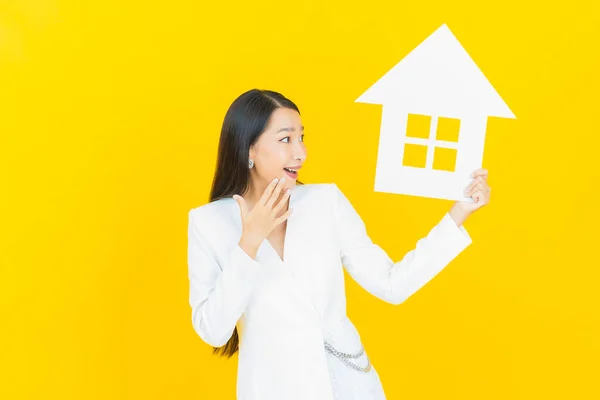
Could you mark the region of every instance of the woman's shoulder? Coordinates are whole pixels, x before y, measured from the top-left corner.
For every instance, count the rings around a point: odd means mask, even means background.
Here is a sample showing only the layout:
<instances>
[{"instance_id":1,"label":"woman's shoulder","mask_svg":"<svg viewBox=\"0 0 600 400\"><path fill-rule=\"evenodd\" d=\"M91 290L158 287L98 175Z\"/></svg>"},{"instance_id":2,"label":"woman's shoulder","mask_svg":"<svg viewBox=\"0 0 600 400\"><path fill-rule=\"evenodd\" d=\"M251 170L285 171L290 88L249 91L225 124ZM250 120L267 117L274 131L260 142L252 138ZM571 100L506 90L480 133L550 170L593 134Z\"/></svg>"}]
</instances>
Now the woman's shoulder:
<instances>
[{"instance_id":1,"label":"woman's shoulder","mask_svg":"<svg viewBox=\"0 0 600 400\"><path fill-rule=\"evenodd\" d=\"M316 193L318 194L325 193L330 190L331 185L335 185L332 183L307 183L303 184L297 184L293 190L297 190L302 191L303 190L309 193Z\"/></svg>"},{"instance_id":2,"label":"woman's shoulder","mask_svg":"<svg viewBox=\"0 0 600 400\"><path fill-rule=\"evenodd\" d=\"M333 183L305 183L307 184L297 185L293 190L297 191L294 194L296 201L302 198L308 198L315 199L318 201L324 201L331 200L334 195L335 191L338 190L336 185Z\"/></svg>"},{"instance_id":3,"label":"woman's shoulder","mask_svg":"<svg viewBox=\"0 0 600 400\"><path fill-rule=\"evenodd\" d=\"M188 213L190 221L199 224L206 226L215 226L213 225L221 222L231 214L233 207L236 203L235 199L232 197L226 197L191 208Z\"/></svg>"},{"instance_id":4,"label":"woman's shoulder","mask_svg":"<svg viewBox=\"0 0 600 400\"><path fill-rule=\"evenodd\" d=\"M308 191L318 196L323 196L330 200L336 200L337 196L342 195L342 193L340 189L336 183L327 182L325 183L320 183L310 184L306 185L309 186Z\"/></svg>"}]
</instances>

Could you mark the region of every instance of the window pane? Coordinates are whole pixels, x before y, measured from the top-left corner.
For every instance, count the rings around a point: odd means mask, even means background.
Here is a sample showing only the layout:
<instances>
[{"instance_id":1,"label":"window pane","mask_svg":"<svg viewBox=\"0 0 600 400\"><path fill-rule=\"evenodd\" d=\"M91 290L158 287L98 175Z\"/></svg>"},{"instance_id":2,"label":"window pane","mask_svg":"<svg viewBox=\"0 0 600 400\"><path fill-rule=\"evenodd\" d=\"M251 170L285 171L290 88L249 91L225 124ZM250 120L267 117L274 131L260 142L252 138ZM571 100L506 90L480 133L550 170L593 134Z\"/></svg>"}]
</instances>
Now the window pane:
<instances>
[{"instance_id":1,"label":"window pane","mask_svg":"<svg viewBox=\"0 0 600 400\"><path fill-rule=\"evenodd\" d=\"M411 137L420 138L429 139L431 120L431 116L420 115L414 114L408 114L407 127L406 136Z\"/></svg>"},{"instance_id":2,"label":"window pane","mask_svg":"<svg viewBox=\"0 0 600 400\"><path fill-rule=\"evenodd\" d=\"M434 152L433 169L438 170L444 170L454 172L455 170L456 159L457 151L456 149L452 149L437 147L435 147Z\"/></svg>"},{"instance_id":3,"label":"window pane","mask_svg":"<svg viewBox=\"0 0 600 400\"><path fill-rule=\"evenodd\" d=\"M458 142L460 126L460 119L442 117L438 117L437 126L436 136L436 140L441 140L445 141Z\"/></svg>"},{"instance_id":4,"label":"window pane","mask_svg":"<svg viewBox=\"0 0 600 400\"><path fill-rule=\"evenodd\" d=\"M402 164L405 166L409 166L413 167L424 168L426 167L427 151L427 146L412 144L405 144L404 149L404 155Z\"/></svg>"}]
</instances>

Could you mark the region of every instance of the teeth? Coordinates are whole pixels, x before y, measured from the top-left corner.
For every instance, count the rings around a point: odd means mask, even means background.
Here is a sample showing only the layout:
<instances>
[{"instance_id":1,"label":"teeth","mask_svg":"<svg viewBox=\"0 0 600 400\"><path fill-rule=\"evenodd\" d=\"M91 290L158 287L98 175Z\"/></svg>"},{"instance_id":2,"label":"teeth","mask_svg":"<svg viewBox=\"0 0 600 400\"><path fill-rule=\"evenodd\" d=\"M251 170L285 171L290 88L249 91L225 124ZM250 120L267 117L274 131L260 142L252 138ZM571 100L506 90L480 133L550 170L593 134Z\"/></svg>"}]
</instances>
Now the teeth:
<instances>
[{"instance_id":1,"label":"teeth","mask_svg":"<svg viewBox=\"0 0 600 400\"><path fill-rule=\"evenodd\" d=\"M288 171L293 172L291 173L295 173L298 171L296 170L289 169L287 168L283 168L286 169Z\"/></svg>"}]
</instances>

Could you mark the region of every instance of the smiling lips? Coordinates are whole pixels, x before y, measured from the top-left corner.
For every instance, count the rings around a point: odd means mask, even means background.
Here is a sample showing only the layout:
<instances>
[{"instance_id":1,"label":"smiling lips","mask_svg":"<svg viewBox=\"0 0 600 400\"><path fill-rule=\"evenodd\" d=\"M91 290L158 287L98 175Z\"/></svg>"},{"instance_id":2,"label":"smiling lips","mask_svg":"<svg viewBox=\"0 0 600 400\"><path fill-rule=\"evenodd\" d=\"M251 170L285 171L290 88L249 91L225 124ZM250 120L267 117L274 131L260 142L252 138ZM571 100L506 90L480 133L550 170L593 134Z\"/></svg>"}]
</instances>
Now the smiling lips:
<instances>
[{"instance_id":1,"label":"smiling lips","mask_svg":"<svg viewBox=\"0 0 600 400\"><path fill-rule=\"evenodd\" d=\"M298 170L302 167L300 166L294 166L296 167L286 168L284 166L284 170L285 170L287 175L291 177L292 179L296 179L298 175Z\"/></svg>"}]
</instances>

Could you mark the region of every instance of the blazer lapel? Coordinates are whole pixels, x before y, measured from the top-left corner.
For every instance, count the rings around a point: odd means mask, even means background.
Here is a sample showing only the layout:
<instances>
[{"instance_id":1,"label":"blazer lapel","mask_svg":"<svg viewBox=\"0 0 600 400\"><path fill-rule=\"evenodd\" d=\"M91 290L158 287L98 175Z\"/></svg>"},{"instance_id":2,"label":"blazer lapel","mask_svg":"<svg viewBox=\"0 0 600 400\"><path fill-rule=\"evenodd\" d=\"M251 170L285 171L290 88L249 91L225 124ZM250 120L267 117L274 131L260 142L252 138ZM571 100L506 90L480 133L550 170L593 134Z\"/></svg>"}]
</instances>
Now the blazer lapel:
<instances>
[{"instance_id":1,"label":"blazer lapel","mask_svg":"<svg viewBox=\"0 0 600 400\"><path fill-rule=\"evenodd\" d=\"M266 237L258 248L256 260L263 263L289 275L292 284L290 288L298 296L305 301L320 318L320 313L316 303L315 293L311 280L316 278L310 276L310 268L306 268L303 262L303 251L308 251L305 247L305 241L300 240L302 236L311 234L311 230L317 227L310 224L314 219L310 219L307 213L318 213L319 210L306 209L303 204L309 188L299 184L291 190L289 207L294 210L287 220L286 234L284 242L284 261L279 256ZM241 218L238 206L235 207L237 228L240 238L242 231ZM234 199L232 204L237 204Z\"/></svg>"},{"instance_id":2,"label":"blazer lapel","mask_svg":"<svg viewBox=\"0 0 600 400\"><path fill-rule=\"evenodd\" d=\"M279 255L267 239L263 240L266 242L266 247L273 257L278 264L287 265L291 263L292 256L289 252L293 249L294 237L294 222L297 216L297 210L293 207L295 207L298 187L294 187L291 191L289 199L289 208L293 209L293 213L287 218L287 223L285 235L284 239L283 252L283 261L279 256Z\"/></svg>"}]
</instances>

